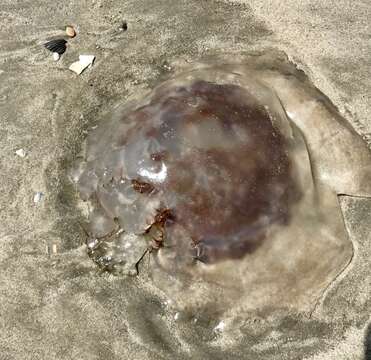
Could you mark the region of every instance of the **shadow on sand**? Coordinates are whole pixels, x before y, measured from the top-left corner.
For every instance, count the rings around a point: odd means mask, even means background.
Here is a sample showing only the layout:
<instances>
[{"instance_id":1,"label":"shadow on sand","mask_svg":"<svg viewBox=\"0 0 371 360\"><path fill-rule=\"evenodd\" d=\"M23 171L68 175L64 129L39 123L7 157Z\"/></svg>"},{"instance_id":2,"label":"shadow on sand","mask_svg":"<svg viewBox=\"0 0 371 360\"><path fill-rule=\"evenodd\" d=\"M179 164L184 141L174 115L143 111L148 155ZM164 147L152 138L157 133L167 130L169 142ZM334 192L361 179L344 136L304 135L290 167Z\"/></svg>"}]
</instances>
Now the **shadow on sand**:
<instances>
[{"instance_id":1,"label":"shadow on sand","mask_svg":"<svg viewBox=\"0 0 371 360\"><path fill-rule=\"evenodd\" d=\"M371 360L371 324L369 324L367 329L364 342L365 350L365 360Z\"/></svg>"}]
</instances>

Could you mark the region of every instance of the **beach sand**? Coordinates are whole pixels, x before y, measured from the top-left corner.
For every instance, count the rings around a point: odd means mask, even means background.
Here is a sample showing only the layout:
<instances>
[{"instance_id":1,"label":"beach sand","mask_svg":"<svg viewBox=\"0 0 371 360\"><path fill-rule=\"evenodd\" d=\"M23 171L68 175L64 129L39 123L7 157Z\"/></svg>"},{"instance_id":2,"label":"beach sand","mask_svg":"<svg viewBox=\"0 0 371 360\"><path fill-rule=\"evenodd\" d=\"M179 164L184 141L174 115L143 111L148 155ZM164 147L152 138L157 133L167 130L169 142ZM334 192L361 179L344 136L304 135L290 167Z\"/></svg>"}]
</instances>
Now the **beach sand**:
<instances>
[{"instance_id":1,"label":"beach sand","mask_svg":"<svg viewBox=\"0 0 371 360\"><path fill-rule=\"evenodd\" d=\"M371 300L370 262L371 256L371 199L340 197L347 229L354 248L354 257L345 272L328 290L311 317L294 311L278 312L268 316L263 313L237 314L234 319L220 319L197 313L197 322L174 312L161 295L153 292L144 279L118 277L105 273L101 274L86 254L84 235L77 222L82 218L74 188L67 179L67 171L80 150L88 129L98 123L112 106L135 94L149 89L171 70L167 65L179 60L190 61L215 54L241 54L273 48L286 54L338 108L340 112L366 141L371 143L371 68L370 5L368 1L269 1L143 0L129 1L109 0L52 2L45 0L3 0L0 5L0 164L0 359L298 359L317 360L365 359L366 347L371 345L368 329L370 320ZM66 52L57 63L42 45L49 38L63 34L66 24L74 25L79 35L70 41ZM94 66L78 76L67 69L81 54L96 55ZM26 157L15 156L15 151L22 148L26 151ZM36 192L44 194L38 204L33 201ZM119 30L122 21L127 21L128 31Z\"/></svg>"}]
</instances>

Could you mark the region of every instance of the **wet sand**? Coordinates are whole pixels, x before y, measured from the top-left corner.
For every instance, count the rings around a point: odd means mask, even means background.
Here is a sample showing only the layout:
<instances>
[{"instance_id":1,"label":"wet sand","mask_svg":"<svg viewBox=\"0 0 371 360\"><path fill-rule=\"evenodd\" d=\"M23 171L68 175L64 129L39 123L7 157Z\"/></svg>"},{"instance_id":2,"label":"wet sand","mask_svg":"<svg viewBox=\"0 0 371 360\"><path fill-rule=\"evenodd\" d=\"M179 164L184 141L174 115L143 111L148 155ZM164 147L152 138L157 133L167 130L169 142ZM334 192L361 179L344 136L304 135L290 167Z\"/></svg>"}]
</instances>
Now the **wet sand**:
<instances>
[{"instance_id":1,"label":"wet sand","mask_svg":"<svg viewBox=\"0 0 371 360\"><path fill-rule=\"evenodd\" d=\"M351 264L326 292L312 316L288 310L269 315L259 312L240 314L231 319L214 318L208 314L197 314L197 322L173 311L161 293L157 293L141 278L127 279L99 273L85 252L84 235L78 225L83 213L76 208L77 198L73 186L68 182L66 171L80 150L88 129L96 124L114 104L151 87L170 70L167 65L180 59L190 61L213 54L240 54L272 48L285 52L334 103L342 114L366 140L371 140L370 108L371 104L371 69L369 57L371 46L369 18L371 7L366 1L345 2L325 1L195 1L90 1L55 3L47 1L23 1L21 5L9 0L4 0L0 6L0 117L1 124L0 157L1 164L0 199L0 295L0 359L171 359L176 358L209 359L364 359L366 331L370 318L370 224L371 200L341 196L341 203L354 254ZM62 34L65 24L74 24L79 35L69 42L67 51L57 63L42 45L46 39ZM95 54L96 60L93 67L79 76L68 70L68 66L78 59L78 54ZM13 153L21 147L28 153L24 159ZM45 194L38 204L33 203L36 191ZM128 21L128 31L119 30L122 20ZM225 326L223 330L213 330L223 319Z\"/></svg>"}]
</instances>

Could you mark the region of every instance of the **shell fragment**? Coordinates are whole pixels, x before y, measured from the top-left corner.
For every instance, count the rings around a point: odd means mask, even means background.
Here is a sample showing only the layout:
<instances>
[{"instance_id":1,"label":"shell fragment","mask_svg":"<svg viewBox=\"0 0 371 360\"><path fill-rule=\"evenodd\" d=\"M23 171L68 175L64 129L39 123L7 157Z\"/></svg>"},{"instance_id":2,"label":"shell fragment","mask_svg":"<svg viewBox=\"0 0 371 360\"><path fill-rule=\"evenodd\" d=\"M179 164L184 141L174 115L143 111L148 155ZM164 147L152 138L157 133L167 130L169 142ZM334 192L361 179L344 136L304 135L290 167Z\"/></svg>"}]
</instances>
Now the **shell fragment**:
<instances>
[{"instance_id":1,"label":"shell fragment","mask_svg":"<svg viewBox=\"0 0 371 360\"><path fill-rule=\"evenodd\" d=\"M225 326L225 324L223 320L221 321L215 326L214 331L215 332L220 332L224 330Z\"/></svg>"},{"instance_id":2,"label":"shell fragment","mask_svg":"<svg viewBox=\"0 0 371 360\"><path fill-rule=\"evenodd\" d=\"M39 203L42 199L44 195L42 192L36 192L34 195L33 201L35 204Z\"/></svg>"},{"instance_id":3,"label":"shell fragment","mask_svg":"<svg viewBox=\"0 0 371 360\"><path fill-rule=\"evenodd\" d=\"M69 25L67 26L66 27L66 31L67 37L68 35L71 39L72 38L76 36L76 32L73 26Z\"/></svg>"},{"instance_id":4,"label":"shell fragment","mask_svg":"<svg viewBox=\"0 0 371 360\"><path fill-rule=\"evenodd\" d=\"M66 46L67 42L65 39L61 38L60 39L56 39L49 41L46 43L44 45L45 48L54 53L59 53L57 54L62 55L66 50Z\"/></svg>"},{"instance_id":5,"label":"shell fragment","mask_svg":"<svg viewBox=\"0 0 371 360\"><path fill-rule=\"evenodd\" d=\"M83 72L86 68L91 67L95 59L95 56L93 55L80 55L79 57L79 61L75 62L70 65L69 69L79 75Z\"/></svg>"},{"instance_id":6,"label":"shell fragment","mask_svg":"<svg viewBox=\"0 0 371 360\"><path fill-rule=\"evenodd\" d=\"M19 149L15 151L15 154L20 157L23 158L25 158L27 154L25 150L23 149Z\"/></svg>"}]
</instances>

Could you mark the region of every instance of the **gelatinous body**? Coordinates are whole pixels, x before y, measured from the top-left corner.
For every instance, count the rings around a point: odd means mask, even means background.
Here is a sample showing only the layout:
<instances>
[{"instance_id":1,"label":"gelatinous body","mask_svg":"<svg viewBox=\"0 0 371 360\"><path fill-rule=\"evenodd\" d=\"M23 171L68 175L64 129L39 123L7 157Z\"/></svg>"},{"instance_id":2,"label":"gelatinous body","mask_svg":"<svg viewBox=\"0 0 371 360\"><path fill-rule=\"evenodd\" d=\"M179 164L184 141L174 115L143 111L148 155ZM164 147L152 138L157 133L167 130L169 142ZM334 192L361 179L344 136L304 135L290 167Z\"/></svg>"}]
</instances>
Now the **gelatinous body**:
<instances>
[{"instance_id":1,"label":"gelatinous body","mask_svg":"<svg viewBox=\"0 0 371 360\"><path fill-rule=\"evenodd\" d=\"M108 220L118 219L123 230L139 234L147 234L152 226L159 223L158 216L165 210L171 213L171 218L161 222L162 240L165 236L168 242L185 253L180 255L187 259L187 255L206 263L213 263L226 258L240 258L256 249L264 239L267 230L271 224L288 224L290 216L290 206L299 196L299 190L295 181L289 152L291 139L281 132L280 122L288 122L271 104L270 108L259 101L258 97L244 88L234 84L219 84L198 79L182 84L175 83L167 89L160 87L145 105L135 107L120 120L129 127L118 133L110 145L115 149L112 155L117 156L115 168L105 168L103 180L93 189ZM263 94L269 91L261 84L255 83L255 90Z\"/></svg>"},{"instance_id":2,"label":"gelatinous body","mask_svg":"<svg viewBox=\"0 0 371 360\"><path fill-rule=\"evenodd\" d=\"M196 256L202 261L210 263L226 257L240 258L257 247L264 236L268 226L273 223L288 223L290 203L296 195L294 182L292 178L287 144L279 129L273 126L269 112L247 91L235 85L221 85L203 81L197 81L187 86L175 86L167 92L160 92L147 104L129 114L130 119L137 124L130 130L121 136L119 145L123 149L126 168L120 175L125 180L129 178L141 185L134 188L145 201L157 203L151 210L170 209L173 219L165 224L164 232L169 233L174 231L168 227L182 227ZM153 221L148 217L142 231ZM125 227L125 217L121 220Z\"/></svg>"},{"instance_id":3,"label":"gelatinous body","mask_svg":"<svg viewBox=\"0 0 371 360\"><path fill-rule=\"evenodd\" d=\"M156 250L153 274L154 283L163 289L171 289L172 296L185 306L213 301L224 302L220 289L228 292L230 298L243 298L247 307L301 304L305 307L313 304L315 298L349 261L353 249L347 239L336 195L350 183L339 169L343 148L324 140L333 127L345 138L355 139L364 165L370 157L366 149L347 126L334 119L333 109L325 102L322 94L310 87L307 93L299 74L285 64L281 73L260 65L200 66L164 83L139 100L129 103L114 116L89 135L85 160L74 173L81 197L91 202L89 251L93 258L103 266L134 266L148 248ZM349 187L351 193L368 193L367 182L361 181ZM320 123L326 134L314 135L318 130ZM320 136L322 140L320 148L316 145ZM337 161L338 165L332 168L328 165Z\"/></svg>"}]
</instances>

